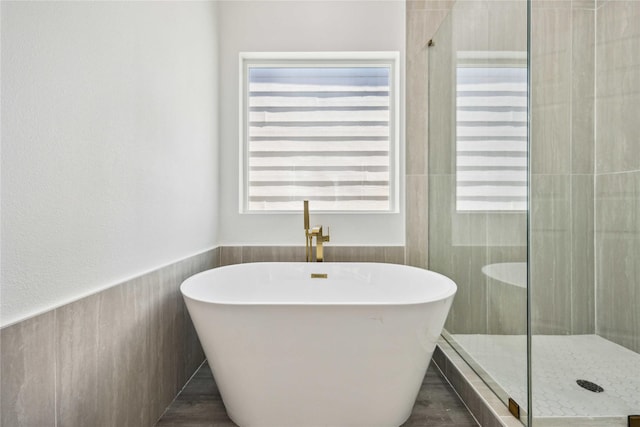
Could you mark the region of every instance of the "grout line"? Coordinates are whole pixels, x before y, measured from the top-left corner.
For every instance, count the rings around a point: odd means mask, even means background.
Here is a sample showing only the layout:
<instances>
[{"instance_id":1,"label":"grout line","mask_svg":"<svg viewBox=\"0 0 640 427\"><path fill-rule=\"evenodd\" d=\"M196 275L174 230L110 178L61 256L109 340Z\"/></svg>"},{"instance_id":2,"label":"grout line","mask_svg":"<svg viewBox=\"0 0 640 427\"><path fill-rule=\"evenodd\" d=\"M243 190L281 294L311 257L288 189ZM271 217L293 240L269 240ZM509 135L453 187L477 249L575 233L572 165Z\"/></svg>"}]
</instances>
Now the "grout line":
<instances>
[{"instance_id":1,"label":"grout line","mask_svg":"<svg viewBox=\"0 0 640 427\"><path fill-rule=\"evenodd\" d=\"M618 175L629 174L640 173L640 168L636 170L617 171L615 172L606 172L594 173L594 176L605 176Z\"/></svg>"},{"instance_id":2,"label":"grout line","mask_svg":"<svg viewBox=\"0 0 640 427\"><path fill-rule=\"evenodd\" d=\"M193 373L178 392L177 392L175 396L171 402L164 410L160 417L156 419L156 420L153 424L154 426L158 423L173 404L178 398L180 395L190 382L195 376L207 361L206 357L203 361Z\"/></svg>"},{"instance_id":3,"label":"grout line","mask_svg":"<svg viewBox=\"0 0 640 427\"><path fill-rule=\"evenodd\" d=\"M58 339L55 339L54 352L53 358L54 362L53 364L54 368L54 426L58 426L58 380L57 375L58 357L59 351L58 353L59 344ZM58 337L58 332L57 328L58 324L57 319L58 309L53 310L54 336L54 337Z\"/></svg>"},{"instance_id":4,"label":"grout line","mask_svg":"<svg viewBox=\"0 0 640 427\"><path fill-rule=\"evenodd\" d=\"M575 28L574 21L575 13L573 7L575 0L571 0L571 16L569 21L571 38L570 53L569 72L571 84L570 90L569 111L570 115L569 132L569 169L570 173L569 180L569 219L571 225L569 229L569 237L571 244L569 248L569 310L570 316L568 324L570 333L575 333L574 328L574 261L574 203L573 180L573 163L574 135L573 131L574 113L573 102L574 104L574 87L573 83L574 65L575 36L574 32Z\"/></svg>"},{"instance_id":5,"label":"grout line","mask_svg":"<svg viewBox=\"0 0 640 427\"><path fill-rule=\"evenodd\" d=\"M594 39L593 48L594 63L593 66L594 71L593 82L593 131L593 161L592 198L592 214L593 236L592 240L593 262L593 266L592 270L593 278L593 333L597 334L598 330L597 323L597 293L598 288L597 277L598 268L597 255L597 193L597 150L598 144L597 121L598 105L597 98L598 64L598 51L597 47L598 33L598 8L597 4L593 14Z\"/></svg>"}]
</instances>

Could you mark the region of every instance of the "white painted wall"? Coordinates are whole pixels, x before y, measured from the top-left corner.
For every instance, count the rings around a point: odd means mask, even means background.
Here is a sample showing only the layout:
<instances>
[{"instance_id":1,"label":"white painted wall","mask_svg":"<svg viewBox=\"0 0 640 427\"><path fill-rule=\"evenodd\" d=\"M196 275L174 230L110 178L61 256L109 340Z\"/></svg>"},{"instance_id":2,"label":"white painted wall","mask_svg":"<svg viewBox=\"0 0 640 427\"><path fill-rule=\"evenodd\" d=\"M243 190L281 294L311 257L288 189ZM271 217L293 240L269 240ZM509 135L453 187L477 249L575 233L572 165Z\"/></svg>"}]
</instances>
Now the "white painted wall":
<instances>
[{"instance_id":1,"label":"white painted wall","mask_svg":"<svg viewBox=\"0 0 640 427\"><path fill-rule=\"evenodd\" d=\"M400 76L404 74L405 26L405 2L400 0L386 1L310 1L279 1L260 0L256 1L223 1L219 3L220 41L220 129L221 161L220 216L221 220L220 239L222 244L302 245L304 241L302 214L240 214L238 207L239 119L238 114L239 52L338 51L401 51ZM318 215L311 212L311 223L331 226L331 245L403 245L405 240L404 225L404 182L400 184L400 212L396 214L380 214ZM404 178L404 164L400 164L400 179ZM401 141L400 159L404 159L404 145ZM401 110L401 124L405 113ZM401 108L405 97L401 97Z\"/></svg>"},{"instance_id":2,"label":"white painted wall","mask_svg":"<svg viewBox=\"0 0 640 427\"><path fill-rule=\"evenodd\" d=\"M2 159L1 166L2 239L0 322L6 325L90 294L139 274L217 245L218 178L217 109L217 4L207 2L1 2L2 81L1 114Z\"/></svg>"}]
</instances>

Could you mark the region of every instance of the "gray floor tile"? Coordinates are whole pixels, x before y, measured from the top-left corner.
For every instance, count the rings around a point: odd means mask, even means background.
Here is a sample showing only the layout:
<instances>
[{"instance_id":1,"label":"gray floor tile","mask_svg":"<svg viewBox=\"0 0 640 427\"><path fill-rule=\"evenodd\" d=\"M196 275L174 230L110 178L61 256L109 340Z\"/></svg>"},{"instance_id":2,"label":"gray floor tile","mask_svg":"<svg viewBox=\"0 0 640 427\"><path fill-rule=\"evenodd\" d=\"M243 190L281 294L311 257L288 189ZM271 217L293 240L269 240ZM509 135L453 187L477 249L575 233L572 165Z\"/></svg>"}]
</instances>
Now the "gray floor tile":
<instances>
[{"instance_id":1,"label":"gray floor tile","mask_svg":"<svg viewBox=\"0 0 640 427\"><path fill-rule=\"evenodd\" d=\"M237 427L227 416L222 400L214 381L209 366L205 363L193 377L157 423L156 427ZM429 367L411 415L402 427L475 427L477 424L466 408L437 369Z\"/></svg>"}]
</instances>

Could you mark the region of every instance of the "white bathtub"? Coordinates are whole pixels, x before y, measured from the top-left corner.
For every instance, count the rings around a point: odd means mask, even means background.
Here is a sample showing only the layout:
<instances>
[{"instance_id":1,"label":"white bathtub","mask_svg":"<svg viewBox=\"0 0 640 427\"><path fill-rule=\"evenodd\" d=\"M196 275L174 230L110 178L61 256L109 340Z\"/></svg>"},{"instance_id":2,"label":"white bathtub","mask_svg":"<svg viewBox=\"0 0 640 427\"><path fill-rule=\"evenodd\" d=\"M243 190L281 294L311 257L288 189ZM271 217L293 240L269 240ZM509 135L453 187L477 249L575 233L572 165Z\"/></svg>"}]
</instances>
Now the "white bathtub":
<instances>
[{"instance_id":1,"label":"white bathtub","mask_svg":"<svg viewBox=\"0 0 640 427\"><path fill-rule=\"evenodd\" d=\"M241 427L373 426L388 427L401 425L409 416L457 288L450 279L430 271L399 265L371 263L252 263L222 267L200 273L186 280L180 287L223 399L229 417ZM311 274L326 274L328 278L311 278Z\"/></svg>"}]
</instances>

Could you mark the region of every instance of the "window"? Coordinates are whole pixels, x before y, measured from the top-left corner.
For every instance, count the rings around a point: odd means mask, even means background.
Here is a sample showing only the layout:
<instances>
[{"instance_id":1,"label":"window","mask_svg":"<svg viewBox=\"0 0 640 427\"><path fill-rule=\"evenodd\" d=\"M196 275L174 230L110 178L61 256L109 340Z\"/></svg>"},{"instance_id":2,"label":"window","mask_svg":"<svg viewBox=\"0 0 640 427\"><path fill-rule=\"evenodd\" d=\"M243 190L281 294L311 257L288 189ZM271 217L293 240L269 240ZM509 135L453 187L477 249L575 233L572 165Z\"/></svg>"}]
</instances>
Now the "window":
<instances>
[{"instance_id":1,"label":"window","mask_svg":"<svg viewBox=\"0 0 640 427\"><path fill-rule=\"evenodd\" d=\"M242 53L240 59L242 72L241 83L241 186L240 208L242 212L273 212L300 211L304 199L310 200L315 210L333 212L394 212L397 208L398 81L397 74L398 53L320 53L258 54Z\"/></svg>"},{"instance_id":2,"label":"window","mask_svg":"<svg viewBox=\"0 0 640 427\"><path fill-rule=\"evenodd\" d=\"M514 52L458 52L456 78L456 210L461 211L525 211L527 202L527 82L526 53Z\"/></svg>"}]
</instances>

